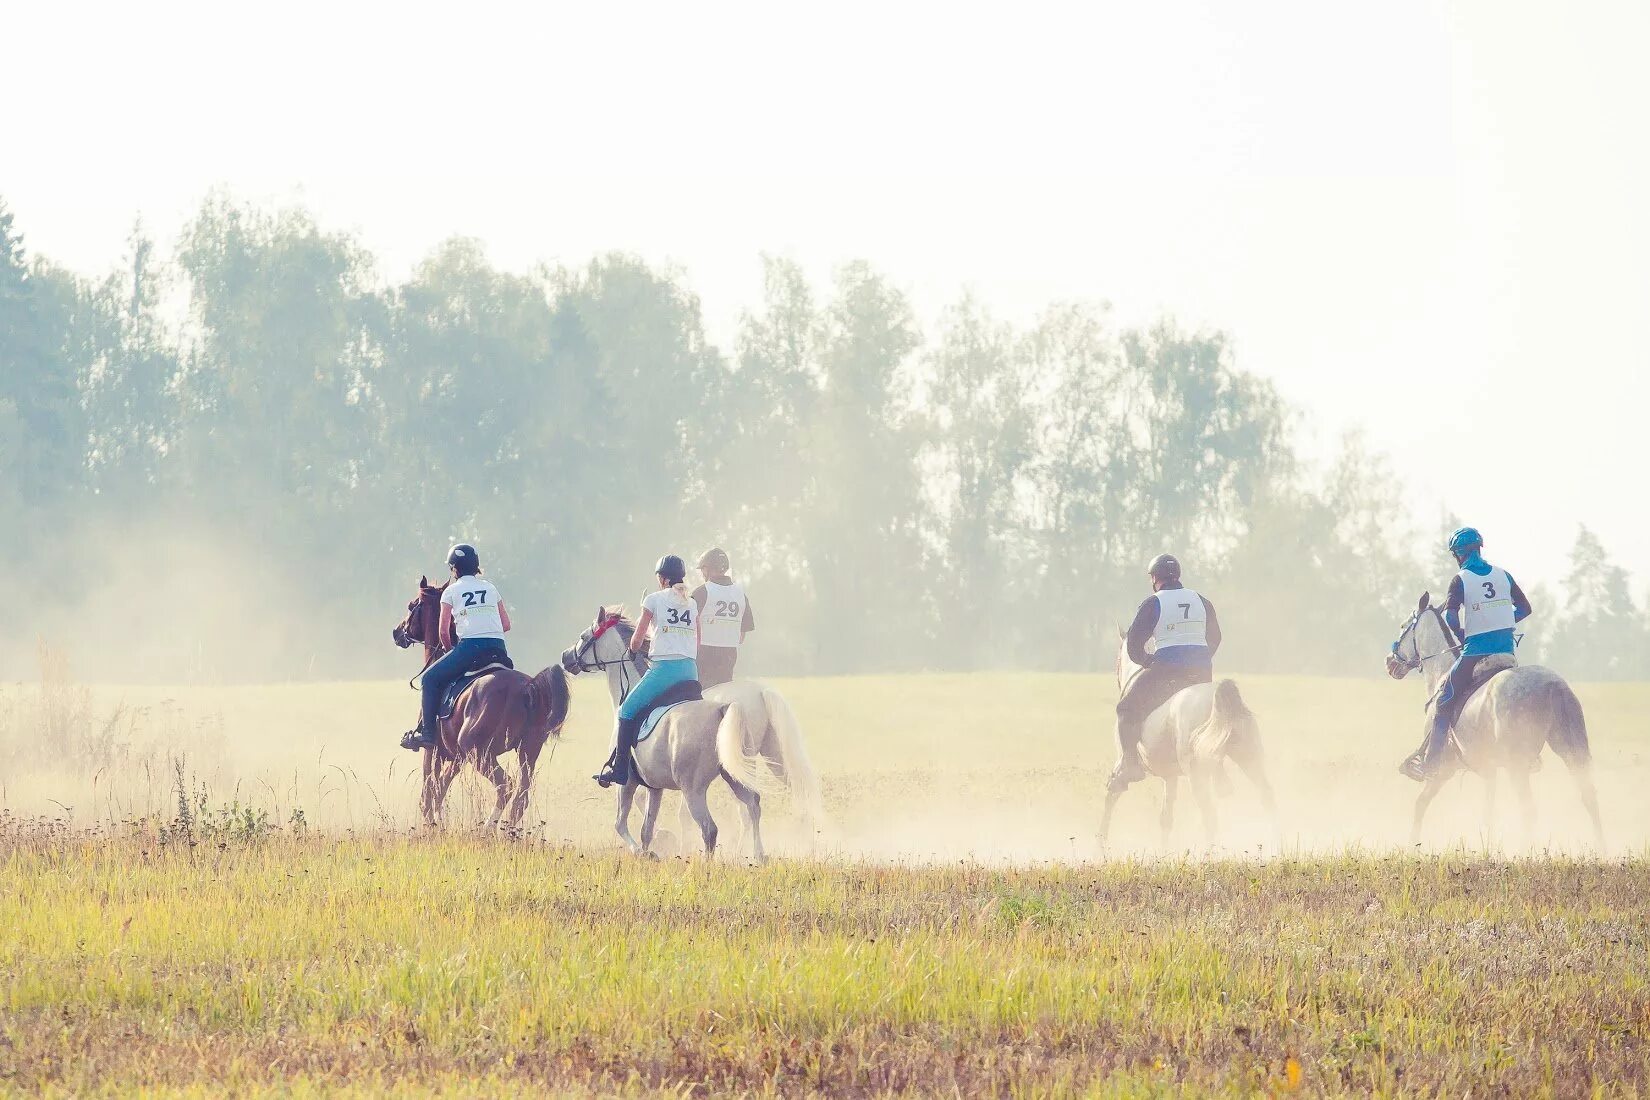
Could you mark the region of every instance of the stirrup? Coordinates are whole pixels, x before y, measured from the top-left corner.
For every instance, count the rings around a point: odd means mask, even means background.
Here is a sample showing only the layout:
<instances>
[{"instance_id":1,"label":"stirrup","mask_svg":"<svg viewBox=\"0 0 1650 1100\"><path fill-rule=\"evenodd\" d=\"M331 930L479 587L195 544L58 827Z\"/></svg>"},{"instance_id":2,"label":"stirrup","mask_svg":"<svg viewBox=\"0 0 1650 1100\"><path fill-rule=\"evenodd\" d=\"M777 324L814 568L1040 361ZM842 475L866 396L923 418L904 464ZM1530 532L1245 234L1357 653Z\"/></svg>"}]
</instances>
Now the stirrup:
<instances>
[{"instance_id":1,"label":"stirrup","mask_svg":"<svg viewBox=\"0 0 1650 1100\"><path fill-rule=\"evenodd\" d=\"M434 748L439 743L434 740L426 740L421 730L416 728L406 732L400 742L401 747L410 751L420 751L426 748Z\"/></svg>"}]
</instances>

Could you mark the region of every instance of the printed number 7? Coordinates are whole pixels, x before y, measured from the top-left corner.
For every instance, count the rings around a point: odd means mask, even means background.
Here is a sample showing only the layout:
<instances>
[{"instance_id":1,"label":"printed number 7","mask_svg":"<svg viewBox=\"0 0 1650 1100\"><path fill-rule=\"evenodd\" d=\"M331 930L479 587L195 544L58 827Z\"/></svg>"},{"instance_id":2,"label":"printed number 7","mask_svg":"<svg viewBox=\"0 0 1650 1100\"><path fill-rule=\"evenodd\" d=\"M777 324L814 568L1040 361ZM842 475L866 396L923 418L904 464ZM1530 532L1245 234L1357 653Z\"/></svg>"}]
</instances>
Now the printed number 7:
<instances>
[{"instance_id":1,"label":"printed number 7","mask_svg":"<svg viewBox=\"0 0 1650 1100\"><path fill-rule=\"evenodd\" d=\"M1190 603L1181 603L1177 605L1183 610L1183 620L1189 620L1189 613L1191 605Z\"/></svg>"}]
</instances>

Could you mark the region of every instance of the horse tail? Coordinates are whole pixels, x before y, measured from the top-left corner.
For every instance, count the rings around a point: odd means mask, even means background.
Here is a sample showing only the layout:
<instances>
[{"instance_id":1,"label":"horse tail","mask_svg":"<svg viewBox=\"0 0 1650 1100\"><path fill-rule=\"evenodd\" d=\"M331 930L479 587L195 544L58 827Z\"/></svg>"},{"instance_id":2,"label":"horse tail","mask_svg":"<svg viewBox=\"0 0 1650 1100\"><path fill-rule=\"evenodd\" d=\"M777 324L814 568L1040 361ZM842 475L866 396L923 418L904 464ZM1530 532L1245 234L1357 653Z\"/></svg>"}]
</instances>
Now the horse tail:
<instances>
[{"instance_id":1,"label":"horse tail","mask_svg":"<svg viewBox=\"0 0 1650 1100\"><path fill-rule=\"evenodd\" d=\"M1591 764L1590 744L1584 714L1578 698L1569 686L1561 681L1555 681L1548 687L1547 698L1550 714L1547 735L1548 741L1561 760L1571 767L1585 767Z\"/></svg>"},{"instance_id":2,"label":"horse tail","mask_svg":"<svg viewBox=\"0 0 1650 1100\"><path fill-rule=\"evenodd\" d=\"M542 670L528 685L526 705L530 713L536 713L542 705L548 709L543 728L552 736L558 736L570 712L570 688L565 670L558 664L554 664Z\"/></svg>"},{"instance_id":3,"label":"horse tail","mask_svg":"<svg viewBox=\"0 0 1650 1100\"><path fill-rule=\"evenodd\" d=\"M769 723L778 745L783 774L791 794L811 826L817 830L825 825L825 814L820 781L803 742L798 722L788 703L777 691L763 686L762 699L766 709Z\"/></svg>"},{"instance_id":4,"label":"horse tail","mask_svg":"<svg viewBox=\"0 0 1650 1100\"><path fill-rule=\"evenodd\" d=\"M1195 742L1195 753L1208 760L1218 760L1228 755L1245 756L1258 748L1258 727L1254 716L1245 703L1235 681L1231 679L1222 679L1215 684L1209 720Z\"/></svg>"},{"instance_id":5,"label":"horse tail","mask_svg":"<svg viewBox=\"0 0 1650 1100\"><path fill-rule=\"evenodd\" d=\"M716 754L721 767L737 784L764 794L774 786L772 774L764 757L746 749L744 709L739 703L731 703L724 711L716 731Z\"/></svg>"}]
</instances>

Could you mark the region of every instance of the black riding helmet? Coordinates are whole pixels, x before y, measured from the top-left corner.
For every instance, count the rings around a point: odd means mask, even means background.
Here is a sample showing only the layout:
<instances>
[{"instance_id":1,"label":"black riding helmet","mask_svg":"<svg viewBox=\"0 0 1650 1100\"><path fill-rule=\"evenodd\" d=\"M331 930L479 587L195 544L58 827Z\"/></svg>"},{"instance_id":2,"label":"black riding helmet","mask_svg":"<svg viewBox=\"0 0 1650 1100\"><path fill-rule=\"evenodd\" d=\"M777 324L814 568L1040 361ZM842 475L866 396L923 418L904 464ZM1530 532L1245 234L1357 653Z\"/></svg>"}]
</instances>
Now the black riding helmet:
<instances>
[{"instance_id":1,"label":"black riding helmet","mask_svg":"<svg viewBox=\"0 0 1650 1100\"><path fill-rule=\"evenodd\" d=\"M455 569L459 576L472 576L478 574L480 570L479 555L473 546L461 543L453 546L447 557L447 564Z\"/></svg>"},{"instance_id":2,"label":"black riding helmet","mask_svg":"<svg viewBox=\"0 0 1650 1100\"><path fill-rule=\"evenodd\" d=\"M1168 554L1160 554L1152 560L1148 568L1148 575L1161 581L1171 581L1178 580L1181 575L1181 565L1175 557Z\"/></svg>"},{"instance_id":3,"label":"black riding helmet","mask_svg":"<svg viewBox=\"0 0 1650 1100\"><path fill-rule=\"evenodd\" d=\"M655 572L671 584L684 582L686 574L686 567L682 558L673 554L667 554L659 559Z\"/></svg>"}]
</instances>

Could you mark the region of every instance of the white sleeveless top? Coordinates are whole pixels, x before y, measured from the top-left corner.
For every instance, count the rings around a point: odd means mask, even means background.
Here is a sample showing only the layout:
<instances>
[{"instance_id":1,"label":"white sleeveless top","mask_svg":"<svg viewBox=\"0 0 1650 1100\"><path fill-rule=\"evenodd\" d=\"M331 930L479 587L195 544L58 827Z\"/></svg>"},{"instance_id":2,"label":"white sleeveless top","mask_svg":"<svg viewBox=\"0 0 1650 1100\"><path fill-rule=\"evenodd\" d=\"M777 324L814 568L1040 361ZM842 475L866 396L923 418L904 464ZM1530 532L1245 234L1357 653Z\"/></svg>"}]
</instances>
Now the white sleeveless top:
<instances>
[{"instance_id":1,"label":"white sleeveless top","mask_svg":"<svg viewBox=\"0 0 1650 1100\"><path fill-rule=\"evenodd\" d=\"M649 593L642 601L642 607L653 615L650 630L650 657L654 660L696 659L698 646L696 619L699 610L692 599L679 593L672 587Z\"/></svg>"},{"instance_id":2,"label":"white sleeveless top","mask_svg":"<svg viewBox=\"0 0 1650 1100\"><path fill-rule=\"evenodd\" d=\"M736 648L742 643L741 630L746 604L746 596L742 585L737 582L723 584L707 580L705 584L705 602L700 621L700 643L706 646Z\"/></svg>"},{"instance_id":3,"label":"white sleeveless top","mask_svg":"<svg viewBox=\"0 0 1650 1100\"><path fill-rule=\"evenodd\" d=\"M1156 593L1159 603L1159 613L1154 635L1157 650L1178 646L1207 646L1207 611L1200 596L1195 590L1184 588L1166 589Z\"/></svg>"},{"instance_id":4,"label":"white sleeveless top","mask_svg":"<svg viewBox=\"0 0 1650 1100\"><path fill-rule=\"evenodd\" d=\"M1461 613L1463 632L1469 637L1487 632L1510 629L1515 626L1515 611L1511 590L1511 581L1505 570L1492 566L1488 574L1480 575L1464 568L1457 573L1463 584L1463 602Z\"/></svg>"},{"instance_id":5,"label":"white sleeveless top","mask_svg":"<svg viewBox=\"0 0 1650 1100\"><path fill-rule=\"evenodd\" d=\"M455 634L459 640L475 638L503 639L505 635L499 609L500 597L497 589L492 583L478 576L465 576L452 581L442 594L441 602L451 607Z\"/></svg>"}]
</instances>

